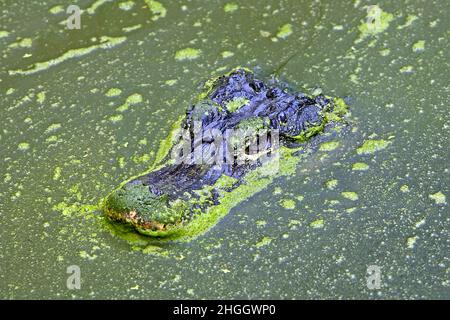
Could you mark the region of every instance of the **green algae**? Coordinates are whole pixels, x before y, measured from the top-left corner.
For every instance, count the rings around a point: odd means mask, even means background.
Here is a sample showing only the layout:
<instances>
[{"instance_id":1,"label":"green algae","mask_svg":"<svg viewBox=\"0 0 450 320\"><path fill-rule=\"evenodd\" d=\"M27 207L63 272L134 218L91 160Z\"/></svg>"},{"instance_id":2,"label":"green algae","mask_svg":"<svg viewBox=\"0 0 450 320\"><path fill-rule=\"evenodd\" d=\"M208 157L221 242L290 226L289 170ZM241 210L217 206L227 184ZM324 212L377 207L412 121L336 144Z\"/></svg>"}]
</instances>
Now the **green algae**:
<instances>
[{"instance_id":1,"label":"green algae","mask_svg":"<svg viewBox=\"0 0 450 320\"><path fill-rule=\"evenodd\" d=\"M380 139L378 140L366 140L358 149L357 147L357 152L359 155L363 155L372 154L376 152L384 149L388 147L391 143L390 141Z\"/></svg>"},{"instance_id":2,"label":"green algae","mask_svg":"<svg viewBox=\"0 0 450 320\"><path fill-rule=\"evenodd\" d=\"M369 165L363 162L357 162L352 165L352 170L355 171L365 171L369 169Z\"/></svg>"},{"instance_id":3,"label":"green algae","mask_svg":"<svg viewBox=\"0 0 450 320\"><path fill-rule=\"evenodd\" d=\"M230 51L223 51L221 54L222 58L226 59L227 58L234 56L234 53Z\"/></svg>"},{"instance_id":4,"label":"green algae","mask_svg":"<svg viewBox=\"0 0 450 320\"><path fill-rule=\"evenodd\" d=\"M276 35L278 38L285 39L293 33L292 25L290 24L285 24L279 28L277 33Z\"/></svg>"},{"instance_id":5,"label":"green algae","mask_svg":"<svg viewBox=\"0 0 450 320\"><path fill-rule=\"evenodd\" d=\"M400 73L404 73L409 74L407 73L412 73L414 69L414 67L410 65L405 65L407 66L404 66L399 69Z\"/></svg>"},{"instance_id":6,"label":"green algae","mask_svg":"<svg viewBox=\"0 0 450 320\"><path fill-rule=\"evenodd\" d=\"M114 0L95 0L91 5L91 6L86 9L86 12L91 15L94 14L99 7L108 2L112 2Z\"/></svg>"},{"instance_id":7,"label":"green algae","mask_svg":"<svg viewBox=\"0 0 450 320\"><path fill-rule=\"evenodd\" d=\"M409 186L407 185L403 185L400 187L400 191L403 193L407 193L410 192Z\"/></svg>"},{"instance_id":8,"label":"green algae","mask_svg":"<svg viewBox=\"0 0 450 320\"><path fill-rule=\"evenodd\" d=\"M51 59L47 61L37 62L25 69L10 70L7 72L11 75L28 75L43 71L60 64L68 60L84 56L89 54L99 49L109 49L121 44L126 41L127 37L111 37L103 36L100 43L98 44L87 47L75 49L71 49L64 53L58 57Z\"/></svg>"},{"instance_id":9,"label":"green algae","mask_svg":"<svg viewBox=\"0 0 450 320\"><path fill-rule=\"evenodd\" d=\"M5 182L3 183L7 183L12 180L12 178L11 174L7 173L6 173L3 181Z\"/></svg>"},{"instance_id":10,"label":"green algae","mask_svg":"<svg viewBox=\"0 0 450 320\"><path fill-rule=\"evenodd\" d=\"M93 260L97 258L97 255L93 254L92 255L87 253L85 250L81 250L83 251L79 251L79 256L84 259L91 260Z\"/></svg>"},{"instance_id":11,"label":"green algae","mask_svg":"<svg viewBox=\"0 0 450 320\"><path fill-rule=\"evenodd\" d=\"M429 195L429 197L431 200L435 201L436 204L446 204L446 197L440 190L439 192L432 194Z\"/></svg>"},{"instance_id":12,"label":"green algae","mask_svg":"<svg viewBox=\"0 0 450 320\"><path fill-rule=\"evenodd\" d=\"M36 97L36 101L41 104L45 102L46 97L46 93L44 91L42 92L37 93Z\"/></svg>"},{"instance_id":13,"label":"green algae","mask_svg":"<svg viewBox=\"0 0 450 320\"><path fill-rule=\"evenodd\" d=\"M122 1L124 2L120 2L118 5L121 10L128 11L132 9L135 5L134 1Z\"/></svg>"},{"instance_id":14,"label":"green algae","mask_svg":"<svg viewBox=\"0 0 450 320\"><path fill-rule=\"evenodd\" d=\"M143 101L142 95L137 93L135 93L131 95L126 99L126 103L132 105L140 103Z\"/></svg>"},{"instance_id":15,"label":"green algae","mask_svg":"<svg viewBox=\"0 0 450 320\"><path fill-rule=\"evenodd\" d=\"M249 100L243 97L239 97L227 103L226 107L230 112L234 112L241 108L241 107L246 105L249 101Z\"/></svg>"},{"instance_id":16,"label":"green algae","mask_svg":"<svg viewBox=\"0 0 450 320\"><path fill-rule=\"evenodd\" d=\"M132 159L134 163L140 163L144 164L148 163L151 159L150 155L146 153L140 156L133 156Z\"/></svg>"},{"instance_id":17,"label":"green algae","mask_svg":"<svg viewBox=\"0 0 450 320\"><path fill-rule=\"evenodd\" d=\"M178 61L193 60L198 59L201 53L201 50L189 47L180 50L175 53L175 59Z\"/></svg>"},{"instance_id":18,"label":"green algae","mask_svg":"<svg viewBox=\"0 0 450 320\"><path fill-rule=\"evenodd\" d=\"M53 210L58 212L62 215L68 217L81 217L89 219L95 219L99 216L94 215L99 209L99 205L95 204L80 204L79 202L73 203L69 203L66 201L62 201L53 206Z\"/></svg>"},{"instance_id":19,"label":"green algae","mask_svg":"<svg viewBox=\"0 0 450 320\"><path fill-rule=\"evenodd\" d=\"M415 15L410 15L412 14L408 15L404 24L397 27L399 30L403 29L412 25L414 21L418 20L418 17Z\"/></svg>"},{"instance_id":20,"label":"green algae","mask_svg":"<svg viewBox=\"0 0 450 320\"><path fill-rule=\"evenodd\" d=\"M282 194L283 191L282 188L279 187L275 187L273 193L273 195L278 195Z\"/></svg>"},{"instance_id":21,"label":"green algae","mask_svg":"<svg viewBox=\"0 0 450 320\"><path fill-rule=\"evenodd\" d=\"M273 240L271 237L265 236L264 237L254 245L256 246L254 247L258 248L269 245Z\"/></svg>"},{"instance_id":22,"label":"green algae","mask_svg":"<svg viewBox=\"0 0 450 320\"><path fill-rule=\"evenodd\" d=\"M126 163L125 159L124 157L120 157L118 160L119 168L123 169L125 167Z\"/></svg>"},{"instance_id":23,"label":"green algae","mask_svg":"<svg viewBox=\"0 0 450 320\"><path fill-rule=\"evenodd\" d=\"M323 132L323 131L325 127L325 121L323 121L320 125L314 126L309 128L305 131L298 135L293 137L295 139L299 141L300 142L305 142L309 140L310 138Z\"/></svg>"},{"instance_id":24,"label":"green algae","mask_svg":"<svg viewBox=\"0 0 450 320\"><path fill-rule=\"evenodd\" d=\"M416 222L414 226L416 227L414 228L419 228L423 226L426 222L426 218L424 218Z\"/></svg>"},{"instance_id":25,"label":"green algae","mask_svg":"<svg viewBox=\"0 0 450 320\"><path fill-rule=\"evenodd\" d=\"M227 191L228 189L232 189L235 184L238 183L239 180L235 178L225 175L221 175L218 180L214 183L214 187L224 191Z\"/></svg>"},{"instance_id":26,"label":"green algae","mask_svg":"<svg viewBox=\"0 0 450 320\"><path fill-rule=\"evenodd\" d=\"M116 111L121 112L123 112L129 109L129 107L140 103L144 100L143 99L142 95L136 93L127 97L125 103L120 106L116 108Z\"/></svg>"},{"instance_id":27,"label":"green algae","mask_svg":"<svg viewBox=\"0 0 450 320\"><path fill-rule=\"evenodd\" d=\"M352 201L357 201L359 198L358 194L356 192L350 191L343 191L345 192L341 192L341 195L345 198Z\"/></svg>"},{"instance_id":28,"label":"green algae","mask_svg":"<svg viewBox=\"0 0 450 320\"><path fill-rule=\"evenodd\" d=\"M155 21L166 16L167 12L167 10L163 5L163 4L157 1L151 0L144 0L147 6L152 13L153 15L152 20Z\"/></svg>"},{"instance_id":29,"label":"green algae","mask_svg":"<svg viewBox=\"0 0 450 320\"><path fill-rule=\"evenodd\" d=\"M413 52L420 52L425 50L425 42L424 40L421 40L417 41L417 42L413 44L412 49Z\"/></svg>"},{"instance_id":30,"label":"green algae","mask_svg":"<svg viewBox=\"0 0 450 320\"><path fill-rule=\"evenodd\" d=\"M290 219L288 225L289 228L292 229L296 229L297 227L302 225L301 221L294 219Z\"/></svg>"},{"instance_id":31,"label":"green algae","mask_svg":"<svg viewBox=\"0 0 450 320\"><path fill-rule=\"evenodd\" d=\"M137 30L141 28L142 28L142 24L138 24L131 26L127 27L123 27L122 30L123 31L127 33L130 32Z\"/></svg>"},{"instance_id":32,"label":"green algae","mask_svg":"<svg viewBox=\"0 0 450 320\"><path fill-rule=\"evenodd\" d=\"M296 205L295 201L291 199L283 199L280 201L280 205L284 208L288 210L292 210L295 209Z\"/></svg>"},{"instance_id":33,"label":"green algae","mask_svg":"<svg viewBox=\"0 0 450 320\"><path fill-rule=\"evenodd\" d=\"M61 5L56 5L49 9L49 11L50 13L55 15L60 13L64 12L64 7Z\"/></svg>"},{"instance_id":34,"label":"green algae","mask_svg":"<svg viewBox=\"0 0 450 320\"><path fill-rule=\"evenodd\" d=\"M267 38L271 36L271 33L267 31L263 30L260 30L260 35L265 38Z\"/></svg>"},{"instance_id":35,"label":"green algae","mask_svg":"<svg viewBox=\"0 0 450 320\"><path fill-rule=\"evenodd\" d=\"M334 150L340 145L339 141L328 141L330 142L325 142L320 145L319 150L322 151L332 151Z\"/></svg>"},{"instance_id":36,"label":"green algae","mask_svg":"<svg viewBox=\"0 0 450 320\"><path fill-rule=\"evenodd\" d=\"M156 255L154 256L164 257L168 257L170 253L169 251L160 247L156 245L147 245L145 248L141 249L141 252L145 254Z\"/></svg>"},{"instance_id":37,"label":"green algae","mask_svg":"<svg viewBox=\"0 0 450 320\"><path fill-rule=\"evenodd\" d=\"M317 229L325 227L324 226L324 221L325 223L324 219L318 219L314 221L313 220L310 224L310 227Z\"/></svg>"},{"instance_id":38,"label":"green algae","mask_svg":"<svg viewBox=\"0 0 450 320\"><path fill-rule=\"evenodd\" d=\"M60 179L62 170L61 167L56 167L54 171L53 178L54 181L58 181Z\"/></svg>"},{"instance_id":39,"label":"green algae","mask_svg":"<svg viewBox=\"0 0 450 320\"><path fill-rule=\"evenodd\" d=\"M375 36L382 33L387 30L391 22L394 18L393 14L384 11L377 5L372 5L368 7L366 19L358 28L360 32L360 36L359 41L361 41L366 38L371 36Z\"/></svg>"},{"instance_id":40,"label":"green algae","mask_svg":"<svg viewBox=\"0 0 450 320\"><path fill-rule=\"evenodd\" d=\"M170 80L166 80L164 83L169 86L171 86L175 85L178 81L177 79L168 79Z\"/></svg>"},{"instance_id":41,"label":"green algae","mask_svg":"<svg viewBox=\"0 0 450 320\"><path fill-rule=\"evenodd\" d=\"M380 55L384 57L389 55L391 51L390 49L383 49L379 51Z\"/></svg>"},{"instance_id":42,"label":"green algae","mask_svg":"<svg viewBox=\"0 0 450 320\"><path fill-rule=\"evenodd\" d=\"M0 30L0 39L3 38L7 37L9 34L9 32L5 30Z\"/></svg>"},{"instance_id":43,"label":"green algae","mask_svg":"<svg viewBox=\"0 0 450 320\"><path fill-rule=\"evenodd\" d=\"M235 3L227 3L226 5L225 3L224 10L226 13L230 13L235 11L239 9L239 5Z\"/></svg>"},{"instance_id":44,"label":"green algae","mask_svg":"<svg viewBox=\"0 0 450 320\"><path fill-rule=\"evenodd\" d=\"M59 141L58 136L54 135L53 135L51 136L50 136L45 140L47 144L48 143L51 144L51 143L55 143Z\"/></svg>"},{"instance_id":45,"label":"green algae","mask_svg":"<svg viewBox=\"0 0 450 320\"><path fill-rule=\"evenodd\" d=\"M28 150L30 148L30 144L26 142L21 142L20 144L19 142L18 148L19 150L24 151Z\"/></svg>"},{"instance_id":46,"label":"green algae","mask_svg":"<svg viewBox=\"0 0 450 320\"><path fill-rule=\"evenodd\" d=\"M350 208L346 209L346 212L350 214L356 211L358 209L355 207Z\"/></svg>"},{"instance_id":47,"label":"green algae","mask_svg":"<svg viewBox=\"0 0 450 320\"><path fill-rule=\"evenodd\" d=\"M51 133L61 128L63 126L59 123L53 123L55 124L51 124L45 131L46 134Z\"/></svg>"},{"instance_id":48,"label":"green algae","mask_svg":"<svg viewBox=\"0 0 450 320\"><path fill-rule=\"evenodd\" d=\"M417 236L413 236L408 238L407 237L406 244L409 249L413 249L417 241L418 237Z\"/></svg>"},{"instance_id":49,"label":"green algae","mask_svg":"<svg viewBox=\"0 0 450 320\"><path fill-rule=\"evenodd\" d=\"M123 115L119 114L115 115L113 115L109 117L108 118L109 121L113 123L116 123L122 120L123 120Z\"/></svg>"},{"instance_id":50,"label":"green algae","mask_svg":"<svg viewBox=\"0 0 450 320\"><path fill-rule=\"evenodd\" d=\"M338 180L336 179L333 179L326 181L325 185L327 189L332 190L333 190L337 187L338 183Z\"/></svg>"},{"instance_id":51,"label":"green algae","mask_svg":"<svg viewBox=\"0 0 450 320\"><path fill-rule=\"evenodd\" d=\"M122 92L123 91L119 88L110 88L105 94L105 96L110 97L114 97L119 96Z\"/></svg>"},{"instance_id":52,"label":"green algae","mask_svg":"<svg viewBox=\"0 0 450 320\"><path fill-rule=\"evenodd\" d=\"M266 226L267 225L267 221L263 220L258 220L255 222L258 227L262 227L261 228Z\"/></svg>"},{"instance_id":53,"label":"green algae","mask_svg":"<svg viewBox=\"0 0 450 320\"><path fill-rule=\"evenodd\" d=\"M19 41L13 43L8 46L11 48L30 48L32 46L32 42L33 43L31 38L25 38L18 40Z\"/></svg>"}]
</instances>

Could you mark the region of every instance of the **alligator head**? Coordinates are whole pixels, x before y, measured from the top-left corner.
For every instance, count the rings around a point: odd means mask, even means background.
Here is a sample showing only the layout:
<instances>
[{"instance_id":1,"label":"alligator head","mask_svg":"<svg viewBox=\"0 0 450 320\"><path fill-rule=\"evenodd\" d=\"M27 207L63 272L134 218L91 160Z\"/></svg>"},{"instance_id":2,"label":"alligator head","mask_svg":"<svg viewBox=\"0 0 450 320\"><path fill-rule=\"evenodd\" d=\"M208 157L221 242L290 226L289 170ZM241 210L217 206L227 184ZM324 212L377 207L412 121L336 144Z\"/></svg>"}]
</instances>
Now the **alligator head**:
<instances>
[{"instance_id":1,"label":"alligator head","mask_svg":"<svg viewBox=\"0 0 450 320\"><path fill-rule=\"evenodd\" d=\"M322 95L311 97L304 94L283 89L276 85L268 85L257 79L253 73L244 69L236 69L228 74L205 83L204 90L188 110L180 126L178 139L174 142L169 156L153 170L124 184L109 195L104 202L104 210L110 218L132 225L141 233L161 236L167 231L190 219L194 213L201 213L206 207L220 203L220 190L231 190L239 185L247 173L263 164L263 155L276 152L280 145L290 148L297 147L321 131L337 109L335 101ZM251 145L256 141L258 145L252 154ZM240 144L242 148L237 148L235 143ZM228 183L223 186L224 179Z\"/></svg>"}]
</instances>

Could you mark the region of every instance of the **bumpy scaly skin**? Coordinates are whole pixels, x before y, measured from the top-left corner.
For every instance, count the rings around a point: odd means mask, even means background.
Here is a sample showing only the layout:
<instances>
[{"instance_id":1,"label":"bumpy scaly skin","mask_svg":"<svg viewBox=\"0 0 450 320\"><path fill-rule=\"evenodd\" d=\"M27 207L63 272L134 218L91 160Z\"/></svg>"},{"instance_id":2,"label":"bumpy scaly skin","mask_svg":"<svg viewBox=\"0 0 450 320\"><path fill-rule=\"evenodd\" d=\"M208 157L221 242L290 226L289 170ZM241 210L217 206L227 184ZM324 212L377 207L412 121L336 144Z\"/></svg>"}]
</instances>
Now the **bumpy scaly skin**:
<instances>
[{"instance_id":1,"label":"bumpy scaly skin","mask_svg":"<svg viewBox=\"0 0 450 320\"><path fill-rule=\"evenodd\" d=\"M268 85L255 78L254 74L247 70L237 69L230 73L206 84L205 89L195 104L190 107L180 127L194 136L194 123L201 123L201 128L205 134L198 139L193 139L190 149L199 148L206 153L214 142L214 138L205 133L212 129L225 133L227 129L247 128L252 127L259 129L278 130L281 145L291 148L298 146L313 135L321 131L328 120L327 116L335 106L333 101L321 95L313 98L301 93L292 93L275 85ZM247 172L262 164L258 159L241 164L229 163L218 165L198 164L187 161L176 165L167 159L165 163L156 170L132 180L113 192L105 199L104 208L107 215L112 219L130 224L143 234L147 231L164 231L174 227L190 217L193 212L201 212L205 207L218 202L218 183L228 177L228 184L225 189L230 190L237 187ZM207 190L207 195L201 194L197 190ZM268 142L265 147L268 151L272 146ZM223 144L223 149L226 153L227 145Z\"/></svg>"}]
</instances>

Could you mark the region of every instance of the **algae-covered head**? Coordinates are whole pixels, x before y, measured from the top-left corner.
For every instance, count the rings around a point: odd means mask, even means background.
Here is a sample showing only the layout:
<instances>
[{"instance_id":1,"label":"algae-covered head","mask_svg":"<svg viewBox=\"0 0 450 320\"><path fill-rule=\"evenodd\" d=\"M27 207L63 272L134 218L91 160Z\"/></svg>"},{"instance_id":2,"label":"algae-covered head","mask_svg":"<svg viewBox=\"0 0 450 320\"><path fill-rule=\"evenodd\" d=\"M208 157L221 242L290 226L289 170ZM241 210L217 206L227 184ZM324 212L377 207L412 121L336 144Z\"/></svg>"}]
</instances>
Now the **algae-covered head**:
<instances>
[{"instance_id":1,"label":"algae-covered head","mask_svg":"<svg viewBox=\"0 0 450 320\"><path fill-rule=\"evenodd\" d=\"M141 233L156 236L166 236L183 227L185 222L190 223L194 215L207 213L210 207L221 203L223 194L215 184L226 176L234 182L227 192L239 187L243 183L250 172L263 165L267 154L278 154L279 145L293 149L323 131L328 122L338 121L339 116L344 112L343 104L322 95L311 97L299 92L292 92L280 84L267 84L257 79L251 71L239 68L225 75L206 82L204 90L188 110L184 119L180 126L180 130L186 133L187 141L183 136L173 139L169 154L157 167L138 177L127 182L111 193L104 201L104 210L111 219L131 225ZM183 143L183 156L179 159L169 158L178 152L178 141ZM204 160L226 160L218 164L214 162L203 162ZM229 130L235 130L239 136L228 135ZM249 132L257 135L248 137ZM262 139L261 130L266 134ZM273 141L274 136L280 141ZM254 148L253 143L260 143ZM200 164L194 159L201 159ZM257 150L256 155L251 152Z\"/></svg>"},{"instance_id":2,"label":"algae-covered head","mask_svg":"<svg viewBox=\"0 0 450 320\"><path fill-rule=\"evenodd\" d=\"M127 223L136 227L152 231L165 231L181 222L185 216L189 211L185 202L180 199L172 202L167 194L157 194L152 191L152 187L139 180L132 180L121 187L113 191L104 201L104 209L108 216L115 220Z\"/></svg>"}]
</instances>

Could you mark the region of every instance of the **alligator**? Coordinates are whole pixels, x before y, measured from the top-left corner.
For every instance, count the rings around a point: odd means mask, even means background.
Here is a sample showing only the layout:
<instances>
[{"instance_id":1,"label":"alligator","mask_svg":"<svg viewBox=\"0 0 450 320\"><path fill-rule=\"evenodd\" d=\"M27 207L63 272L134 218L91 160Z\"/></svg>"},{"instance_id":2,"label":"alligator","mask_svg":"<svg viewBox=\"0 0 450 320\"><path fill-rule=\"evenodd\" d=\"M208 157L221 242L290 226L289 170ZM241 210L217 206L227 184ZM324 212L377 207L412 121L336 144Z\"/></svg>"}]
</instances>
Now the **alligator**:
<instances>
[{"instance_id":1,"label":"alligator","mask_svg":"<svg viewBox=\"0 0 450 320\"><path fill-rule=\"evenodd\" d=\"M127 180L105 198L103 202L103 209L107 216L114 221L123 223L145 235L161 238L175 234L204 214L212 207L220 205L224 200L224 194L232 192L244 184L258 183L248 179L249 174L254 171L277 161L282 150L288 150L295 156L293 151L300 150L305 144L344 123L343 116L347 113L348 107L342 99L328 97L323 95L311 96L292 90L280 81L269 80L265 82L258 79L252 71L246 68L239 67L226 74L205 82L201 93L196 97L184 116L175 126L175 131L164 144L166 146L153 167L142 175Z\"/></svg>"}]
</instances>

